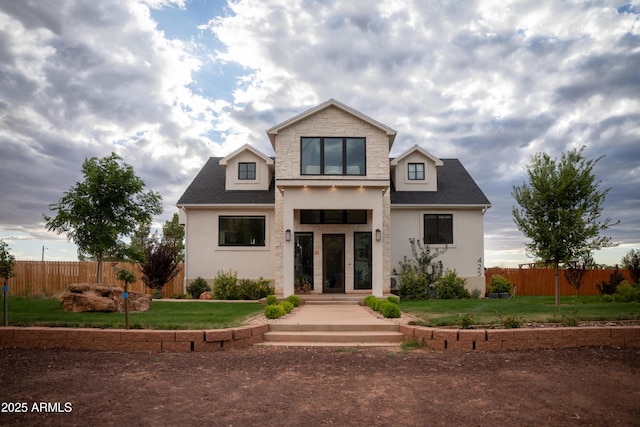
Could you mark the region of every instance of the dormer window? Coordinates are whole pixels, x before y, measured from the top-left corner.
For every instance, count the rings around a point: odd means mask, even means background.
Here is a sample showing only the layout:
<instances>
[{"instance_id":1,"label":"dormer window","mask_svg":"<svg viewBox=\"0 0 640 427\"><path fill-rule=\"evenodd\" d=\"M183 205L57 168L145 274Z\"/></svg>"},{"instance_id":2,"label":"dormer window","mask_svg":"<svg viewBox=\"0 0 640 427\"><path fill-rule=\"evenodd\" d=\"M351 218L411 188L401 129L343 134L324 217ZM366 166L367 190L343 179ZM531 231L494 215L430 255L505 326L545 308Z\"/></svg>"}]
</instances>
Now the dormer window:
<instances>
[{"instance_id":1,"label":"dormer window","mask_svg":"<svg viewBox=\"0 0 640 427\"><path fill-rule=\"evenodd\" d=\"M408 163L407 167L408 173L408 180L425 180L425 163Z\"/></svg>"},{"instance_id":2,"label":"dormer window","mask_svg":"<svg viewBox=\"0 0 640 427\"><path fill-rule=\"evenodd\" d=\"M238 180L256 180L256 162L239 162L238 165Z\"/></svg>"},{"instance_id":3,"label":"dormer window","mask_svg":"<svg viewBox=\"0 0 640 427\"><path fill-rule=\"evenodd\" d=\"M301 175L366 175L366 154L365 150L366 142L365 138L359 137L343 137L339 138L331 137L301 137Z\"/></svg>"}]
</instances>

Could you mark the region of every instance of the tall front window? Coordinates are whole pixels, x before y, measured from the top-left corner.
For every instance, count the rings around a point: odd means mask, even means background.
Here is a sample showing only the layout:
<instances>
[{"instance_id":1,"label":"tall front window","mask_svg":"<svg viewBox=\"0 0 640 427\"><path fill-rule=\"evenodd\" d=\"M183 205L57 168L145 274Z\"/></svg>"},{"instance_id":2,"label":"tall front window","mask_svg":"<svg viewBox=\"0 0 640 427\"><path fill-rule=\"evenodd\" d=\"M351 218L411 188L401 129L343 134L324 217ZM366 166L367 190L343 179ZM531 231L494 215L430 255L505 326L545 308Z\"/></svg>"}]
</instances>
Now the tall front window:
<instances>
[{"instance_id":1,"label":"tall front window","mask_svg":"<svg viewBox=\"0 0 640 427\"><path fill-rule=\"evenodd\" d=\"M427 244L453 244L453 223L451 214L424 214L424 242Z\"/></svg>"},{"instance_id":2,"label":"tall front window","mask_svg":"<svg viewBox=\"0 0 640 427\"><path fill-rule=\"evenodd\" d=\"M219 216L219 246L265 246L265 216Z\"/></svg>"},{"instance_id":3,"label":"tall front window","mask_svg":"<svg viewBox=\"0 0 640 427\"><path fill-rule=\"evenodd\" d=\"M301 175L366 175L366 142L365 138L355 138L345 137L341 138L325 137L319 137L313 138L303 137L301 140Z\"/></svg>"}]
</instances>

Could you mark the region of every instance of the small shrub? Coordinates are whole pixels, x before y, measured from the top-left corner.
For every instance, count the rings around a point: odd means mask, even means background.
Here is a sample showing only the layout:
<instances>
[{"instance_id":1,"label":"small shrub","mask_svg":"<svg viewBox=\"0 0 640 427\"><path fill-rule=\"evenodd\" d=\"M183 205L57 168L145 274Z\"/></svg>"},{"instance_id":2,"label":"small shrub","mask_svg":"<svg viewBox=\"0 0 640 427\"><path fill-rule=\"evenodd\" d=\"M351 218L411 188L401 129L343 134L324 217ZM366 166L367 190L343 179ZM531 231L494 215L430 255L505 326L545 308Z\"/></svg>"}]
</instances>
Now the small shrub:
<instances>
[{"instance_id":1,"label":"small shrub","mask_svg":"<svg viewBox=\"0 0 640 427\"><path fill-rule=\"evenodd\" d=\"M610 275L608 282L602 281L601 280L601 284L597 285L596 286L601 296L602 295L611 295L615 294L618 287L624 280L624 276L622 274L619 270L618 266L616 266L614 271Z\"/></svg>"},{"instance_id":2,"label":"small shrub","mask_svg":"<svg viewBox=\"0 0 640 427\"><path fill-rule=\"evenodd\" d=\"M293 304L294 307L299 307L300 305L300 298L296 295L291 295L287 297L287 301L288 301Z\"/></svg>"},{"instance_id":3,"label":"small shrub","mask_svg":"<svg viewBox=\"0 0 640 427\"><path fill-rule=\"evenodd\" d=\"M284 310L286 314L290 314L294 307L292 303L286 300L283 301L278 304L284 309Z\"/></svg>"},{"instance_id":4,"label":"small shrub","mask_svg":"<svg viewBox=\"0 0 640 427\"><path fill-rule=\"evenodd\" d=\"M270 286L270 282L268 280L261 278L257 280L245 279L241 279L238 284L238 288L236 299L245 300L255 300L263 298L271 294L273 294L273 290Z\"/></svg>"},{"instance_id":5,"label":"small shrub","mask_svg":"<svg viewBox=\"0 0 640 427\"><path fill-rule=\"evenodd\" d=\"M475 288L471 291L471 295L470 293L472 299L479 299L481 295L481 293L480 289L476 288Z\"/></svg>"},{"instance_id":6,"label":"small shrub","mask_svg":"<svg viewBox=\"0 0 640 427\"><path fill-rule=\"evenodd\" d=\"M265 309L265 310L264 314L266 318L271 319L276 319L281 317L285 315L285 311L283 307L280 305L268 305Z\"/></svg>"},{"instance_id":7,"label":"small shrub","mask_svg":"<svg viewBox=\"0 0 640 427\"><path fill-rule=\"evenodd\" d=\"M487 288L487 292L492 293L507 293L512 294L513 285L510 281L503 276L495 274L491 276L491 281Z\"/></svg>"},{"instance_id":8,"label":"small shrub","mask_svg":"<svg viewBox=\"0 0 640 427\"><path fill-rule=\"evenodd\" d=\"M379 312L386 318L397 318L401 317L400 309L398 305L385 300L382 300L379 305Z\"/></svg>"},{"instance_id":9,"label":"small shrub","mask_svg":"<svg viewBox=\"0 0 640 427\"><path fill-rule=\"evenodd\" d=\"M230 270L229 272L218 271L214 281L213 295L215 299L226 300L232 300L237 299L237 273Z\"/></svg>"},{"instance_id":10,"label":"small shrub","mask_svg":"<svg viewBox=\"0 0 640 427\"><path fill-rule=\"evenodd\" d=\"M503 326L508 329L513 328L520 328L522 325L522 320L520 317L513 315L508 315L501 319L502 321Z\"/></svg>"},{"instance_id":11,"label":"small shrub","mask_svg":"<svg viewBox=\"0 0 640 427\"><path fill-rule=\"evenodd\" d=\"M404 353L406 353L410 351L417 350L421 348L421 344L416 340L414 339L410 339L412 340L403 341L401 344L401 348Z\"/></svg>"},{"instance_id":12,"label":"small shrub","mask_svg":"<svg viewBox=\"0 0 640 427\"><path fill-rule=\"evenodd\" d=\"M613 296L613 301L620 302L625 302L640 301L640 286L636 285L636 286L631 285L626 282L624 282L618 286Z\"/></svg>"},{"instance_id":13,"label":"small shrub","mask_svg":"<svg viewBox=\"0 0 640 427\"><path fill-rule=\"evenodd\" d=\"M206 280L201 277L197 277L194 281L189 284L187 288L187 293L193 297L193 299L199 299L200 295L205 292L210 292L211 288L206 281Z\"/></svg>"},{"instance_id":14,"label":"small shrub","mask_svg":"<svg viewBox=\"0 0 640 427\"><path fill-rule=\"evenodd\" d=\"M368 295L368 296L364 298L363 304L371 308L373 307L375 299L376 300L378 300L378 298L372 295Z\"/></svg>"},{"instance_id":15,"label":"small shrub","mask_svg":"<svg viewBox=\"0 0 640 427\"><path fill-rule=\"evenodd\" d=\"M372 310L377 311L379 311L381 303L384 301L378 298L375 298L375 299L371 301L371 306Z\"/></svg>"},{"instance_id":16,"label":"small shrub","mask_svg":"<svg viewBox=\"0 0 640 427\"><path fill-rule=\"evenodd\" d=\"M399 304L399 298L395 296L391 295L389 296L388 296L386 300L394 304Z\"/></svg>"},{"instance_id":17,"label":"small shrub","mask_svg":"<svg viewBox=\"0 0 640 427\"><path fill-rule=\"evenodd\" d=\"M456 322L459 327L463 329L469 329L476 324L475 320L473 319L474 315L473 313L466 313L468 314L458 315L458 318Z\"/></svg>"},{"instance_id":18,"label":"small shrub","mask_svg":"<svg viewBox=\"0 0 640 427\"><path fill-rule=\"evenodd\" d=\"M173 299L186 299L186 294L182 293L175 293L171 295L172 300Z\"/></svg>"},{"instance_id":19,"label":"small shrub","mask_svg":"<svg viewBox=\"0 0 640 427\"><path fill-rule=\"evenodd\" d=\"M163 298L163 294L161 290L155 288L152 294L152 299L161 299Z\"/></svg>"},{"instance_id":20,"label":"small shrub","mask_svg":"<svg viewBox=\"0 0 640 427\"><path fill-rule=\"evenodd\" d=\"M269 305L276 305L277 303L277 297L274 295L268 295L266 298L266 304Z\"/></svg>"},{"instance_id":21,"label":"small shrub","mask_svg":"<svg viewBox=\"0 0 640 427\"><path fill-rule=\"evenodd\" d=\"M436 286L437 290L437 295L439 299L455 299L470 298L471 296L468 290L465 288L466 280L457 276L456 271L447 270L444 276L438 281Z\"/></svg>"},{"instance_id":22,"label":"small shrub","mask_svg":"<svg viewBox=\"0 0 640 427\"><path fill-rule=\"evenodd\" d=\"M601 300L602 302L609 303L614 301L614 297L613 295L605 294L606 295L602 295Z\"/></svg>"}]
</instances>

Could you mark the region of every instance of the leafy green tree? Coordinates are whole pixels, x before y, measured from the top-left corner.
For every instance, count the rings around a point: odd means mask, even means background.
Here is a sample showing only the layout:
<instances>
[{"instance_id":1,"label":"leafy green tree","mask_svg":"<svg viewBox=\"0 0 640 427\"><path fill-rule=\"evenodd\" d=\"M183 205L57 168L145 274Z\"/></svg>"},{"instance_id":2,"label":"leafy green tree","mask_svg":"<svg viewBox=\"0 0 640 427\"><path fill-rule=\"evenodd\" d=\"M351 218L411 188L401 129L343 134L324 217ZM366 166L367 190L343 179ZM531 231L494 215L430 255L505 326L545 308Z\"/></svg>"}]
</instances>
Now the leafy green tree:
<instances>
[{"instance_id":1,"label":"leafy green tree","mask_svg":"<svg viewBox=\"0 0 640 427\"><path fill-rule=\"evenodd\" d=\"M631 249L621 260L621 264L623 268L628 270L631 276L633 283L640 283L640 250L635 249Z\"/></svg>"},{"instance_id":2,"label":"leafy green tree","mask_svg":"<svg viewBox=\"0 0 640 427\"><path fill-rule=\"evenodd\" d=\"M152 217L162 212L160 195L152 191L144 191L145 183L136 176L132 167L124 162L117 154L113 153L103 158L93 158L85 160L82 166L84 181L76 183L57 203L49 205L49 210L57 212L54 217L44 215L47 230L67 234L68 239L78 246L79 255L94 256L98 263L96 282L101 283L102 277L102 263L106 255L115 254L119 257L124 255L122 238L132 235L138 226L150 222Z\"/></svg>"},{"instance_id":3,"label":"leafy green tree","mask_svg":"<svg viewBox=\"0 0 640 427\"><path fill-rule=\"evenodd\" d=\"M164 241L171 243L177 250L178 261L182 262L184 259L184 236L185 234L183 226L179 224L179 215L175 213L170 221L166 221L162 229L163 235L162 237Z\"/></svg>"},{"instance_id":4,"label":"leafy green tree","mask_svg":"<svg viewBox=\"0 0 640 427\"><path fill-rule=\"evenodd\" d=\"M513 218L518 227L530 241L526 246L529 254L542 260L555 268L555 303L559 306L559 264L565 262L581 258L595 250L612 245L609 238L599 234L613 225L608 217L600 222L604 202L609 189L601 191L593 173L593 168L603 156L596 159L586 159L582 154L584 147L562 154L561 160L553 159L545 153L539 153L533 157L527 168L530 183L524 183L520 186L514 186L512 194L520 208L513 207Z\"/></svg>"}]
</instances>

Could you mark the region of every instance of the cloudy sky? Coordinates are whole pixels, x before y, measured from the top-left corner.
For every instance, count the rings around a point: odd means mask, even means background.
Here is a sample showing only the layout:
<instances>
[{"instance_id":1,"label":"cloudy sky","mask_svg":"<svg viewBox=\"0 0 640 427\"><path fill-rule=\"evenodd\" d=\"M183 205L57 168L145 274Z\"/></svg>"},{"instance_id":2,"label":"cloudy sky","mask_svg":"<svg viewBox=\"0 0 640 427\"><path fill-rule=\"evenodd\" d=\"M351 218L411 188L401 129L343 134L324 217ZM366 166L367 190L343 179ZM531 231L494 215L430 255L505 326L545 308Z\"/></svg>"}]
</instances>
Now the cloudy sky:
<instances>
[{"instance_id":1,"label":"cloudy sky","mask_svg":"<svg viewBox=\"0 0 640 427\"><path fill-rule=\"evenodd\" d=\"M332 97L398 130L392 157L416 143L442 158L459 158L494 205L485 215L486 266L510 266L529 261L524 252L525 239L512 221L512 187L525 181L525 166L536 152L546 152L555 157L570 149L584 146L587 157L605 156L594 170L603 188L610 188L604 215L621 222L607 233L621 245L595 254L598 262L615 263L630 249L640 246L640 1L567 1L547 0L500 1L346 0L145 0L133 1L55 0L0 0L0 238L9 244L16 259L40 259L44 246L46 260L74 260L77 252L64 236L46 232L42 214L80 179L83 159L117 152L153 190L163 195L164 213L155 219L158 227L175 213L177 200L209 156L225 155L246 142L273 156L265 130Z\"/></svg>"}]
</instances>

